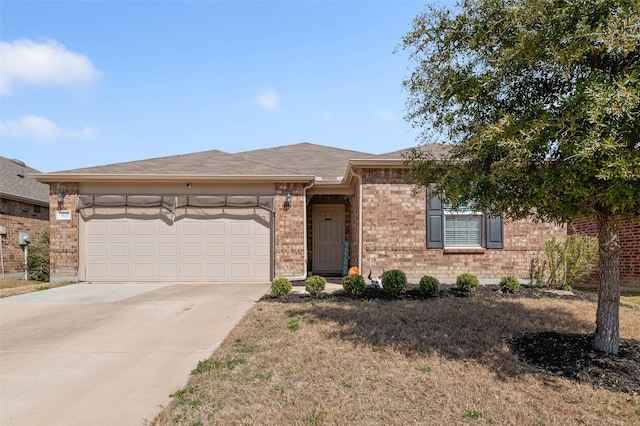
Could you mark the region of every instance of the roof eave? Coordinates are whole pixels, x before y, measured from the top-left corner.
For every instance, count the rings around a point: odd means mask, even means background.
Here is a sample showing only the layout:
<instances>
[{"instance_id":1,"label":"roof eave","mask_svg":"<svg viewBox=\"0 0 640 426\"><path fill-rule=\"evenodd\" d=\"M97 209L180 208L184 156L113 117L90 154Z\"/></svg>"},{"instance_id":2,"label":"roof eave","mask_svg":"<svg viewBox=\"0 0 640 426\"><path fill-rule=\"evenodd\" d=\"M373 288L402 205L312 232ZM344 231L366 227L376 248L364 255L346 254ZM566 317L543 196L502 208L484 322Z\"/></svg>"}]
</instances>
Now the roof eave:
<instances>
[{"instance_id":1,"label":"roof eave","mask_svg":"<svg viewBox=\"0 0 640 426\"><path fill-rule=\"evenodd\" d=\"M35 173L28 176L39 182L45 183L60 182L125 182L129 181L142 182L253 182L284 182L305 183L314 181L315 176L291 175L206 175L164 174L103 174L59 173L45 173L37 174Z\"/></svg>"},{"instance_id":2,"label":"roof eave","mask_svg":"<svg viewBox=\"0 0 640 426\"><path fill-rule=\"evenodd\" d=\"M22 196L17 195L8 193L0 192L0 198L11 199L17 201L40 206L45 207L49 207L49 201L40 200Z\"/></svg>"},{"instance_id":3,"label":"roof eave","mask_svg":"<svg viewBox=\"0 0 640 426\"><path fill-rule=\"evenodd\" d=\"M354 175L354 170L368 168L409 168L403 159L354 159L350 160L345 174L341 182L342 185L350 185Z\"/></svg>"}]
</instances>

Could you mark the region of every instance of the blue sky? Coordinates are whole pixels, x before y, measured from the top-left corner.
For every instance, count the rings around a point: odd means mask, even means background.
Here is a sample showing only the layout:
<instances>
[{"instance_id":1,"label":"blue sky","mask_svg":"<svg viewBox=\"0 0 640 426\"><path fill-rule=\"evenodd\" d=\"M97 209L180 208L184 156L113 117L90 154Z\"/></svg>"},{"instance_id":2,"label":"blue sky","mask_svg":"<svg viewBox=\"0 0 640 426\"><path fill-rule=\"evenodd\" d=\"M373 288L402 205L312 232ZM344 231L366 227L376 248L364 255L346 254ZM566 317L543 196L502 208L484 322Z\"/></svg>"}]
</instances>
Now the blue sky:
<instances>
[{"instance_id":1,"label":"blue sky","mask_svg":"<svg viewBox=\"0 0 640 426\"><path fill-rule=\"evenodd\" d=\"M2 43L0 94L0 155L21 160L40 171L47 172L216 149L231 153L303 142L307 142L380 154L416 145L417 131L404 121L406 92L401 89L402 78L408 75L410 65L406 52L392 53L416 16L425 9L425 1L283 1L279 2L215 1L0 1L0 36Z\"/></svg>"}]
</instances>

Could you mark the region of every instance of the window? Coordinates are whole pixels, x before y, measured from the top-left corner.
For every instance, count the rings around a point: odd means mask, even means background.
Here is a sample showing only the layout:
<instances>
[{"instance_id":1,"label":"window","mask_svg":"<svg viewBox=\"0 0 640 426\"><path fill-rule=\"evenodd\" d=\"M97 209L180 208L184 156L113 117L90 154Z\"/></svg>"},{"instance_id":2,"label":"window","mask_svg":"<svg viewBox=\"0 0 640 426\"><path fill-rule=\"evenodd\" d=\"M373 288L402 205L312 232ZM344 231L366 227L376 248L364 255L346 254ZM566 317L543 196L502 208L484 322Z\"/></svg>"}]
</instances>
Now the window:
<instances>
[{"instance_id":1,"label":"window","mask_svg":"<svg viewBox=\"0 0 640 426\"><path fill-rule=\"evenodd\" d=\"M483 215L470 209L465 209L453 210L449 207L444 207L444 243L445 247L482 247L483 239L482 240Z\"/></svg>"},{"instance_id":2,"label":"window","mask_svg":"<svg viewBox=\"0 0 640 426\"><path fill-rule=\"evenodd\" d=\"M427 218L427 248L462 247L484 247L488 249L502 249L504 246L502 217L489 215L463 208L455 211L443 205L437 197L433 197L429 188L427 192L427 204L426 208Z\"/></svg>"},{"instance_id":3,"label":"window","mask_svg":"<svg viewBox=\"0 0 640 426\"><path fill-rule=\"evenodd\" d=\"M40 206L38 205L33 205L33 213L40 213Z\"/></svg>"}]
</instances>

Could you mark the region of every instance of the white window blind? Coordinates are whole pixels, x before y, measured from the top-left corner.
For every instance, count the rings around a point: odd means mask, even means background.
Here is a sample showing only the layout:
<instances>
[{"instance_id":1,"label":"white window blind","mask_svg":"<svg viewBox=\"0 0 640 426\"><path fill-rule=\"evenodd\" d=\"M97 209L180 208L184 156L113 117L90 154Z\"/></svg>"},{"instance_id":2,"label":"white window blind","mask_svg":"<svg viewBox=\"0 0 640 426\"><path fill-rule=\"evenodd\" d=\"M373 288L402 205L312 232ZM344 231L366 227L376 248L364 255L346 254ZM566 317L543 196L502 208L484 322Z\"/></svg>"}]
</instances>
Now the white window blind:
<instances>
[{"instance_id":1,"label":"white window blind","mask_svg":"<svg viewBox=\"0 0 640 426\"><path fill-rule=\"evenodd\" d=\"M482 214L476 212L471 209L463 207L455 211L445 206L444 210L445 214L445 246L452 247L482 247Z\"/></svg>"}]
</instances>

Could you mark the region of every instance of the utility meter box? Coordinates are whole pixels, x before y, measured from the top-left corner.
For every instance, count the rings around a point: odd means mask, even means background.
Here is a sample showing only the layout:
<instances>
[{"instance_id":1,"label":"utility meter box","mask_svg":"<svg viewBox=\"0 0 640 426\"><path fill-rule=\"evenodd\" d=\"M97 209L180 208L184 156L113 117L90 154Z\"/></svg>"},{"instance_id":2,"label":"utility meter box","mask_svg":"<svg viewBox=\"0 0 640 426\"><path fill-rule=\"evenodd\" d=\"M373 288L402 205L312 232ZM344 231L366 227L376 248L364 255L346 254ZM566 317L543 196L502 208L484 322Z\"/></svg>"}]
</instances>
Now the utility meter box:
<instances>
[{"instance_id":1,"label":"utility meter box","mask_svg":"<svg viewBox=\"0 0 640 426\"><path fill-rule=\"evenodd\" d=\"M30 242L30 238L28 233L19 232L19 245L28 245Z\"/></svg>"},{"instance_id":2,"label":"utility meter box","mask_svg":"<svg viewBox=\"0 0 640 426\"><path fill-rule=\"evenodd\" d=\"M2 226L0 226L0 235L4 236L7 235L7 231L6 227Z\"/></svg>"}]
</instances>

